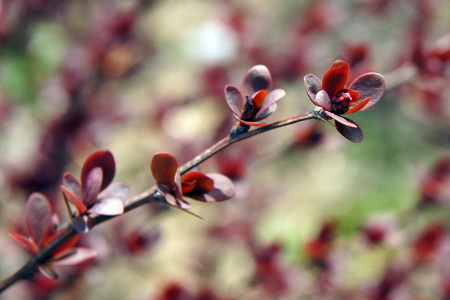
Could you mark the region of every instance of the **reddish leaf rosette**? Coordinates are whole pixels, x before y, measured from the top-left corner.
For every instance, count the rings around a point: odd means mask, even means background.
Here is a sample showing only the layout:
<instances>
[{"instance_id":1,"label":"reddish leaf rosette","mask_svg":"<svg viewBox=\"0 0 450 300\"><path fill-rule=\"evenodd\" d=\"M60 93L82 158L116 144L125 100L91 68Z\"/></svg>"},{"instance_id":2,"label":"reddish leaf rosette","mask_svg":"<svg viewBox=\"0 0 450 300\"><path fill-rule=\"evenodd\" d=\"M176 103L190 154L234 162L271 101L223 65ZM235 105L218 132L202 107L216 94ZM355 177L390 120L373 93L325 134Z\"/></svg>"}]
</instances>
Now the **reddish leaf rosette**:
<instances>
[{"instance_id":1,"label":"reddish leaf rosette","mask_svg":"<svg viewBox=\"0 0 450 300\"><path fill-rule=\"evenodd\" d=\"M34 193L29 196L27 201L25 221L26 219L26 226L29 236L25 236L17 233L9 233L12 237L28 250L31 255L35 255L49 243L63 233L64 230L57 230L57 217L54 213L50 203L45 195L38 193ZM44 264L39 266L39 271L48 277L56 279L58 275L53 271L51 267L56 266L68 266L80 264L96 256L96 252L92 249L79 247L74 247L79 238L78 234L62 245L54 252L49 260Z\"/></svg>"},{"instance_id":2,"label":"reddish leaf rosette","mask_svg":"<svg viewBox=\"0 0 450 300\"><path fill-rule=\"evenodd\" d=\"M75 214L78 218L74 218L74 224L77 229L82 229L86 222L82 216L88 213L103 215L118 215L124 213L124 204L130 194L130 187L122 183L111 183L115 174L115 162L112 153L108 151L97 151L89 156L86 160L82 168L81 175L81 184L72 173L66 172L63 176L63 183L61 187L65 200L73 205L77 211ZM83 232L87 230L84 227ZM76 224L83 225L81 227Z\"/></svg>"},{"instance_id":3,"label":"reddish leaf rosette","mask_svg":"<svg viewBox=\"0 0 450 300\"><path fill-rule=\"evenodd\" d=\"M384 94L386 87L384 77L377 73L365 73L356 78L347 88L346 83L349 75L350 69L349 65L343 61L337 60L325 74L322 81L314 75L309 74L304 77L306 91L309 97L314 104L322 108L326 118L331 118L335 120L335 124L337 129L344 137L353 142L362 142L364 135L360 127L352 120L340 115L353 113L359 111L365 111L377 104Z\"/></svg>"},{"instance_id":4,"label":"reddish leaf rosette","mask_svg":"<svg viewBox=\"0 0 450 300\"><path fill-rule=\"evenodd\" d=\"M247 72L242 81L240 89L231 85L227 85L225 88L225 96L227 103L236 119L242 124L253 126L263 126L267 124L262 122L257 122L267 117L275 111L276 107L276 102L285 96L285 91L281 89L272 90L272 80L270 72L265 65L256 65Z\"/></svg>"},{"instance_id":5,"label":"reddish leaf rosette","mask_svg":"<svg viewBox=\"0 0 450 300\"><path fill-rule=\"evenodd\" d=\"M204 174L200 172L190 172L181 177L179 173L179 166L175 157L167 153L158 153L153 156L150 168L153 176L156 181L156 185L159 193L164 197L166 202L170 205L185 210L190 209L190 204L184 200L183 196L195 200L205 202L217 202L227 200L233 197L235 192L235 187L232 181L227 177L223 175L214 173Z\"/></svg>"}]
</instances>

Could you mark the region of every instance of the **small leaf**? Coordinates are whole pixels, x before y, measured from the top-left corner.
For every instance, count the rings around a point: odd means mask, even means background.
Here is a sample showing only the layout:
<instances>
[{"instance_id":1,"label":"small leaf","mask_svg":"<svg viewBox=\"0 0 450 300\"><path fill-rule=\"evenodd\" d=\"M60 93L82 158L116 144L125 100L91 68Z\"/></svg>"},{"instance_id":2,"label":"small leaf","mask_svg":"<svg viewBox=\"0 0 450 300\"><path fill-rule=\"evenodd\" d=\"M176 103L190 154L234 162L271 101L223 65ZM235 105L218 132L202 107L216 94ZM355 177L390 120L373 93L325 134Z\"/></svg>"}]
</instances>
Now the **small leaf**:
<instances>
[{"instance_id":1,"label":"small leaf","mask_svg":"<svg viewBox=\"0 0 450 300\"><path fill-rule=\"evenodd\" d=\"M157 183L165 185L170 189L175 185L175 179L178 168L178 163L175 157L170 154L166 153L156 153L153 157L151 162L151 166L150 166L152 174Z\"/></svg>"},{"instance_id":2,"label":"small leaf","mask_svg":"<svg viewBox=\"0 0 450 300\"><path fill-rule=\"evenodd\" d=\"M336 122L336 127L339 133L347 139L351 141L356 143L360 143L363 140L364 136L362 129L353 121L347 118L345 118L348 122L352 123L353 125L357 127L352 127L346 126L346 125L339 122Z\"/></svg>"},{"instance_id":3,"label":"small leaf","mask_svg":"<svg viewBox=\"0 0 450 300\"><path fill-rule=\"evenodd\" d=\"M60 187L62 191L64 199L68 202L75 206L76 209L79 215L81 215L85 213L87 209L86 205L74 194L65 186L61 185Z\"/></svg>"},{"instance_id":4,"label":"small leaf","mask_svg":"<svg viewBox=\"0 0 450 300\"><path fill-rule=\"evenodd\" d=\"M330 111L331 109L331 100L328 94L325 90L322 90L317 93L315 98L314 101L311 101L316 105L321 107L326 111Z\"/></svg>"},{"instance_id":5,"label":"small leaf","mask_svg":"<svg viewBox=\"0 0 450 300\"><path fill-rule=\"evenodd\" d=\"M359 126L358 125L352 121L347 118L342 117L328 111L324 111L325 114L333 119L337 122L341 124L346 126L355 128Z\"/></svg>"},{"instance_id":6,"label":"small leaf","mask_svg":"<svg viewBox=\"0 0 450 300\"><path fill-rule=\"evenodd\" d=\"M256 65L249 70L245 75L241 84L241 92L243 96L252 96L257 92L263 90L272 90L272 80L270 72L266 66L262 65Z\"/></svg>"},{"instance_id":7,"label":"small leaf","mask_svg":"<svg viewBox=\"0 0 450 300\"><path fill-rule=\"evenodd\" d=\"M29 238L20 234L10 232L9 235L13 238L29 251L30 253L34 255L35 254L39 251L39 247Z\"/></svg>"},{"instance_id":8,"label":"small leaf","mask_svg":"<svg viewBox=\"0 0 450 300\"><path fill-rule=\"evenodd\" d=\"M213 190L214 186L214 181L206 175L200 172L190 172L183 176L181 180L182 194L192 193L197 194L202 194L207 193Z\"/></svg>"},{"instance_id":9,"label":"small leaf","mask_svg":"<svg viewBox=\"0 0 450 300\"><path fill-rule=\"evenodd\" d=\"M95 167L97 168L92 169L88 175L85 181L85 185L83 189L83 202L86 207L89 208L97 201L97 197L101 189L101 185L103 180L103 170L99 167Z\"/></svg>"},{"instance_id":10,"label":"small leaf","mask_svg":"<svg viewBox=\"0 0 450 300\"><path fill-rule=\"evenodd\" d=\"M81 187L80 183L77 178L73 174L69 172L65 172L63 176L62 183L63 187L64 186L72 192L76 197L80 199L82 198Z\"/></svg>"},{"instance_id":11,"label":"small leaf","mask_svg":"<svg viewBox=\"0 0 450 300\"><path fill-rule=\"evenodd\" d=\"M314 75L313 74L309 74L304 77L304 83L307 94L311 101L314 103L316 96L317 93L322 90L322 83L320 79Z\"/></svg>"},{"instance_id":12,"label":"small leaf","mask_svg":"<svg viewBox=\"0 0 450 300\"><path fill-rule=\"evenodd\" d=\"M364 111L369 109L378 103L382 97L385 91L386 87L385 80L383 76L377 73L366 73L356 78L350 85L348 89L356 90L359 94L361 99L365 99L371 97L373 97L368 104L363 107L360 111Z\"/></svg>"},{"instance_id":13,"label":"small leaf","mask_svg":"<svg viewBox=\"0 0 450 300\"><path fill-rule=\"evenodd\" d=\"M214 189L206 194L188 194L187 196L195 200L205 202L215 202L224 201L229 199L233 197L235 193L235 186L233 182L227 177L221 174L211 173L213 174L206 174L209 178L213 179L214 183Z\"/></svg>"},{"instance_id":14,"label":"small leaf","mask_svg":"<svg viewBox=\"0 0 450 300\"><path fill-rule=\"evenodd\" d=\"M276 106L276 102L283 98L286 94L285 90L280 89L276 89L267 94L267 95L264 102L255 117L255 120L258 120L263 119L262 115L264 114L264 118L266 117L270 114L265 114L263 113L266 112L269 108L274 107L274 109L269 113L271 113L275 110Z\"/></svg>"},{"instance_id":15,"label":"small leaf","mask_svg":"<svg viewBox=\"0 0 450 300\"><path fill-rule=\"evenodd\" d=\"M358 103L346 112L345 114L348 114L360 111L363 108L368 104L371 99L371 97L368 98L363 100Z\"/></svg>"},{"instance_id":16,"label":"small leaf","mask_svg":"<svg viewBox=\"0 0 450 300\"><path fill-rule=\"evenodd\" d=\"M85 215L80 215L82 216L78 216L72 219L72 227L79 233L86 233L90 231L95 225L95 221L91 218Z\"/></svg>"},{"instance_id":17,"label":"small leaf","mask_svg":"<svg viewBox=\"0 0 450 300\"><path fill-rule=\"evenodd\" d=\"M254 107L255 111L257 111L260 109L264 102L267 94L267 91L265 90L261 90L257 92L252 96L252 100Z\"/></svg>"},{"instance_id":18,"label":"small leaf","mask_svg":"<svg viewBox=\"0 0 450 300\"><path fill-rule=\"evenodd\" d=\"M100 200L91 207L88 211L88 213L92 213L102 215L118 215L123 214L124 210L124 205L123 201L119 198L106 198Z\"/></svg>"},{"instance_id":19,"label":"small leaf","mask_svg":"<svg viewBox=\"0 0 450 300\"><path fill-rule=\"evenodd\" d=\"M120 198L124 204L129 197L131 192L131 188L129 185L122 183L112 183L105 189L99 193L97 198L99 199L117 197L115 198Z\"/></svg>"},{"instance_id":20,"label":"small leaf","mask_svg":"<svg viewBox=\"0 0 450 300\"><path fill-rule=\"evenodd\" d=\"M51 268L45 265L40 265L36 268L38 268L39 272L43 274L46 277L53 280L57 280L59 277L57 273Z\"/></svg>"},{"instance_id":21,"label":"small leaf","mask_svg":"<svg viewBox=\"0 0 450 300\"><path fill-rule=\"evenodd\" d=\"M345 87L348 77L350 69L349 64L343 61L338 60L334 62L332 66L325 74L322 81L322 89L326 91L330 97L334 95Z\"/></svg>"},{"instance_id":22,"label":"small leaf","mask_svg":"<svg viewBox=\"0 0 450 300\"><path fill-rule=\"evenodd\" d=\"M98 151L90 155L86 160L82 168L81 175L81 184L83 189L88 176L92 169L99 167L103 170L103 178L100 190L102 190L108 186L112 181L114 177L115 173L115 161L113 156L111 152L106 150Z\"/></svg>"},{"instance_id":23,"label":"small leaf","mask_svg":"<svg viewBox=\"0 0 450 300\"><path fill-rule=\"evenodd\" d=\"M51 264L53 266L71 266L80 264L85 262L95 257L98 253L94 250L89 248L79 247L69 249L64 252L60 253L58 257L55 257Z\"/></svg>"},{"instance_id":24,"label":"small leaf","mask_svg":"<svg viewBox=\"0 0 450 300\"><path fill-rule=\"evenodd\" d=\"M234 114L240 116L244 110L245 100L244 98L237 87L228 85L225 88L225 97L228 105L233 113Z\"/></svg>"},{"instance_id":25,"label":"small leaf","mask_svg":"<svg viewBox=\"0 0 450 300\"><path fill-rule=\"evenodd\" d=\"M52 214L50 202L45 195L38 193L34 193L29 196L27 201L26 212L26 225L31 238L36 244L40 247L44 238L48 235L51 225L51 218Z\"/></svg>"}]
</instances>

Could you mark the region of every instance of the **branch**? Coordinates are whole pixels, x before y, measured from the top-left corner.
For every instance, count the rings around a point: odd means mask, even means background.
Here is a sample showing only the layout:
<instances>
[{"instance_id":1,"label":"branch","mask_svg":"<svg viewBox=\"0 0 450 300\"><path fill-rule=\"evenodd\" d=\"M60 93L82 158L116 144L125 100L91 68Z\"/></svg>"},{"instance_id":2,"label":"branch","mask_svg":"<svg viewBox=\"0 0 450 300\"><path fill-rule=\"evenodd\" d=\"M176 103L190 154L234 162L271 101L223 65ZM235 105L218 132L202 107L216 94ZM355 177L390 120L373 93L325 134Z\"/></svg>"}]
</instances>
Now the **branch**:
<instances>
[{"instance_id":1,"label":"branch","mask_svg":"<svg viewBox=\"0 0 450 300\"><path fill-rule=\"evenodd\" d=\"M204 151L200 154L180 167L180 173L184 174L193 168L229 146L235 143L266 132L282 127L310 119L320 119L316 111L313 111L284 120L272 123L255 129L250 131L237 134L231 134ZM0 284L0 294L18 281L32 278L38 266L44 264L58 248L71 238L79 233L69 224L65 228L64 232L53 240L27 262L24 266L11 276L3 280ZM129 199L124 209L124 213L128 212L148 203L160 201L155 186L144 192ZM108 216L102 215L91 217L97 225L121 215Z\"/></svg>"}]
</instances>

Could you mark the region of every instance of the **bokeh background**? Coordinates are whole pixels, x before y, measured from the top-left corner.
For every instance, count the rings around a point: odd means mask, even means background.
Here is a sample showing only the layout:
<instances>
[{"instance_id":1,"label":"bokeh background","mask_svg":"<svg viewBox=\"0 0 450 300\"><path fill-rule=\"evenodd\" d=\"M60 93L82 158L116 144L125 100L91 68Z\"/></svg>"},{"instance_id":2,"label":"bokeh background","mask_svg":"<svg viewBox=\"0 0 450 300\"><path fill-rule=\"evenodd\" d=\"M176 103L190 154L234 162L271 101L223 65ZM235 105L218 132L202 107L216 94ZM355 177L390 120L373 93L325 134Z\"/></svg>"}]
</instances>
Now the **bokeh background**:
<instances>
[{"instance_id":1,"label":"bokeh background","mask_svg":"<svg viewBox=\"0 0 450 300\"><path fill-rule=\"evenodd\" d=\"M220 172L235 180L237 195L227 202L213 204L193 203L193 211L206 220L152 204L101 225L82 238L81 243L98 251L96 260L75 268L59 270L61 278L55 282L38 275L31 281L19 283L3 294L4 299L450 299L450 80L450 1L438 0L288 1L116 0L0 0L0 274L3 279L23 265L30 257L7 233L24 231L26 198L35 191L48 195L64 224L68 219L59 187L64 170L78 174L86 156L99 149L109 149L115 156L117 167L116 180L131 184L133 196L153 186L149 165L154 152L169 152L184 163L229 133L234 122L223 95L225 84L239 85L246 71L255 64L265 64L271 71L275 86L288 92L268 122L282 120L314 109L304 91L303 76L311 72L320 78L337 58L347 61L351 67L351 79L370 70L385 75L388 90L380 103L369 111L351 115L366 133L361 145L346 141L332 126L312 120L273 131L233 145L200 166L203 172Z\"/></svg>"}]
</instances>

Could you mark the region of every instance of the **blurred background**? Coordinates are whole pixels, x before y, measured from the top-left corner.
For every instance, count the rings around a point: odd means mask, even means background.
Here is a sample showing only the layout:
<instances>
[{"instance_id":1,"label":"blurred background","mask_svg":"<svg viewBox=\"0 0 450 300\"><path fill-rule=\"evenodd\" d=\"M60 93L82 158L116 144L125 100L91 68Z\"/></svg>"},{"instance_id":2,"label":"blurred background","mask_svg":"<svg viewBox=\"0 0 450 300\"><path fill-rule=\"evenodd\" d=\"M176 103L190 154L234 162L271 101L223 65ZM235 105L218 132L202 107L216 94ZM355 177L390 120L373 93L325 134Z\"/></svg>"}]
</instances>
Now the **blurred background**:
<instances>
[{"instance_id":1,"label":"blurred background","mask_svg":"<svg viewBox=\"0 0 450 300\"><path fill-rule=\"evenodd\" d=\"M303 77L310 72L321 78L336 59L346 60L351 66L350 78L372 71L385 75L388 89L379 104L369 111L350 116L363 128L366 137L360 145L345 140L332 126L312 120L272 131L231 146L199 167L204 172L218 172L229 176L237 186L236 197L224 203L192 203L192 211L206 219L200 220L182 212L155 205L145 206L95 228L79 242L98 251L97 259L77 267L57 270L62 278L54 282L38 274L30 281L20 282L4 293L3 299L450 299L450 44L450 1L440 0L289 1L177 0L0 0L0 278L8 277L28 260L28 254L7 233L25 231L25 201L33 191L48 195L63 224L69 221L59 187L65 170L78 175L86 156L99 149L109 149L115 156L117 171L115 181L130 183L134 196L155 184L148 167L154 152L170 152L182 164L230 133L234 121L223 94L225 84L239 85L246 71L256 63L268 66L276 88L284 88L287 93L267 122L282 120L314 109L304 90Z\"/></svg>"}]
</instances>

